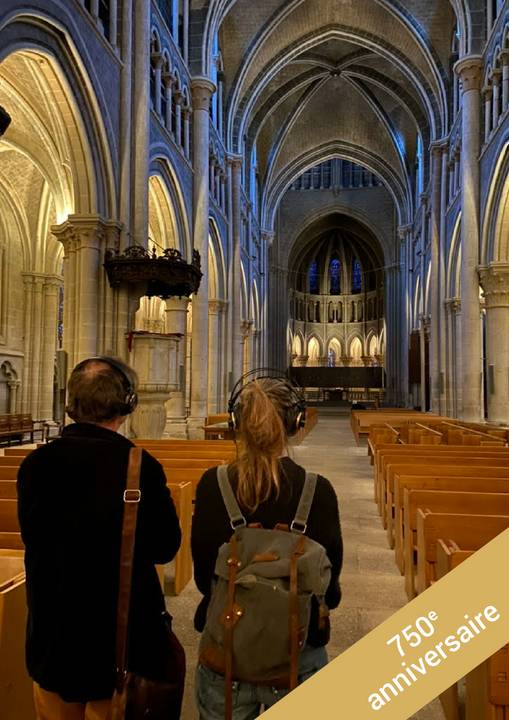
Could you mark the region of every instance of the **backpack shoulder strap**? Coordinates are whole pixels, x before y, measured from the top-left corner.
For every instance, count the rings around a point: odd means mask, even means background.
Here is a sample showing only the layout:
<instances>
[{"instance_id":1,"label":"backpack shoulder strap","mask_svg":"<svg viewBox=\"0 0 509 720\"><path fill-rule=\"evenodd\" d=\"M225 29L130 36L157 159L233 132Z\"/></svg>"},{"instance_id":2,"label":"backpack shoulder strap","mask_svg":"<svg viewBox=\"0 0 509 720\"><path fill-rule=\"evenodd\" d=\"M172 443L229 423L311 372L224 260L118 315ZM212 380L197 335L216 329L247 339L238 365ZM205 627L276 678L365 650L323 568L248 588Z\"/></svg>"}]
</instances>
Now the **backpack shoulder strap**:
<instances>
[{"instance_id":1,"label":"backpack shoulder strap","mask_svg":"<svg viewBox=\"0 0 509 720\"><path fill-rule=\"evenodd\" d=\"M227 471L228 465L222 465L217 467L217 477L220 490L230 521L231 526L233 530L236 530L247 525L246 521L239 506L229 480Z\"/></svg>"},{"instance_id":2,"label":"backpack shoulder strap","mask_svg":"<svg viewBox=\"0 0 509 720\"><path fill-rule=\"evenodd\" d=\"M291 531L302 534L306 533L308 519L315 492L317 481L317 474L306 472L304 484L296 514L294 519L291 524Z\"/></svg>"}]
</instances>

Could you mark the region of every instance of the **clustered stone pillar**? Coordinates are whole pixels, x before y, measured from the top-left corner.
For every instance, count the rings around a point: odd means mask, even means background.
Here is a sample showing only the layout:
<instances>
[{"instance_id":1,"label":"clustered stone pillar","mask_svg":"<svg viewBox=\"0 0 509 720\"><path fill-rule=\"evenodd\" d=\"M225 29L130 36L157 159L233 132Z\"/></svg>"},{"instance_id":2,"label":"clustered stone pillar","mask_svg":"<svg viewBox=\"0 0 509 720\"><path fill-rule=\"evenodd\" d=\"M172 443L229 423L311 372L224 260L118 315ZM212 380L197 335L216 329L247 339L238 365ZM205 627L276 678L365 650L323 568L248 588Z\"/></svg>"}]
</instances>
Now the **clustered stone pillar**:
<instances>
[{"instance_id":1,"label":"clustered stone pillar","mask_svg":"<svg viewBox=\"0 0 509 720\"><path fill-rule=\"evenodd\" d=\"M481 283L484 290L487 327L487 346L486 350L488 375L487 382L488 404L488 417L490 421L507 423L509 415L509 268L509 263L493 263L487 268L483 268L481 272Z\"/></svg>"},{"instance_id":2,"label":"clustered stone pillar","mask_svg":"<svg viewBox=\"0 0 509 720\"><path fill-rule=\"evenodd\" d=\"M194 215L194 248L200 253L201 261L202 278L199 290L193 297L192 320L192 358L191 381L191 404L188 431L190 439L204 437L203 429L208 411L208 255L209 229L209 113L210 101L215 88L214 84L206 77L195 77L192 82L193 103L194 171L193 199Z\"/></svg>"},{"instance_id":3,"label":"clustered stone pillar","mask_svg":"<svg viewBox=\"0 0 509 720\"><path fill-rule=\"evenodd\" d=\"M430 352L431 410L438 415L445 412L443 377L441 373L441 354L442 336L441 317L442 295L441 287L442 281L440 272L441 240L441 221L442 205L442 147L440 143L434 143L432 147L432 163L431 172L432 182L431 205L431 260L430 283L430 313L431 317L430 334Z\"/></svg>"},{"instance_id":4,"label":"clustered stone pillar","mask_svg":"<svg viewBox=\"0 0 509 720\"><path fill-rule=\"evenodd\" d=\"M70 215L66 221L59 226L53 226L52 232L64 246L64 276L65 284L64 307L64 349L67 353L69 369L79 361L97 354L99 350L99 338L103 330L98 322L99 318L99 299L97 290L103 279L103 263L107 224L98 216L93 215L87 216Z\"/></svg>"},{"instance_id":5,"label":"clustered stone pillar","mask_svg":"<svg viewBox=\"0 0 509 720\"><path fill-rule=\"evenodd\" d=\"M222 346L221 341L221 316L223 304L222 300L212 299L208 303L209 313L209 347L208 352L209 358L208 381L208 414L214 414L218 412L218 402L220 391L220 384L219 380L220 376L221 350Z\"/></svg>"},{"instance_id":6,"label":"clustered stone pillar","mask_svg":"<svg viewBox=\"0 0 509 720\"><path fill-rule=\"evenodd\" d=\"M166 299L166 332L180 336L178 351L178 363L177 374L178 386L176 390L172 392L166 404L166 425L164 433L164 437L183 439L187 439L186 403L185 397L186 381L186 350L187 318L189 298L185 297L175 297Z\"/></svg>"},{"instance_id":7,"label":"clustered stone pillar","mask_svg":"<svg viewBox=\"0 0 509 720\"><path fill-rule=\"evenodd\" d=\"M479 259L479 165L482 56L467 56L455 64L455 71L460 77L463 101L462 120L462 185L461 260L462 354L462 381L463 385L461 418L467 421L479 421L481 417L481 379L482 375L481 346L481 334L478 267Z\"/></svg>"},{"instance_id":8,"label":"clustered stone pillar","mask_svg":"<svg viewBox=\"0 0 509 720\"><path fill-rule=\"evenodd\" d=\"M231 305L232 319L232 367L233 383L236 383L243 373L243 341L241 323L241 255L242 233L241 210L241 182L242 160L241 156L230 156L229 161L231 165L232 199L232 232L233 250L232 283L232 301Z\"/></svg>"}]
</instances>

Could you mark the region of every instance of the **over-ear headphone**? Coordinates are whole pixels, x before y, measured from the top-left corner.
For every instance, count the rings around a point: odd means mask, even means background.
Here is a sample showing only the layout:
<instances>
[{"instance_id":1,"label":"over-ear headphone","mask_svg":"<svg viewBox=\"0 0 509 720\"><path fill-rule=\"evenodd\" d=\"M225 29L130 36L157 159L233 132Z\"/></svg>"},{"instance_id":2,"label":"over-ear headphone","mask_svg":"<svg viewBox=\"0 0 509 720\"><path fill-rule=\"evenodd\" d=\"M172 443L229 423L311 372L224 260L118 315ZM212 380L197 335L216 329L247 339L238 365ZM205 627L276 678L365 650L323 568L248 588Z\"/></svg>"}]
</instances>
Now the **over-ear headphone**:
<instances>
[{"instance_id":1,"label":"over-ear headphone","mask_svg":"<svg viewBox=\"0 0 509 720\"><path fill-rule=\"evenodd\" d=\"M108 365L119 373L122 378L123 387L125 392L125 396L122 402L117 405L115 411L118 416L130 415L135 409L138 403L138 398L135 387L134 377L129 375L127 367L113 358L106 356L93 356L82 361L74 368L73 372L82 369L88 362L102 362Z\"/></svg>"},{"instance_id":2,"label":"over-ear headphone","mask_svg":"<svg viewBox=\"0 0 509 720\"><path fill-rule=\"evenodd\" d=\"M240 426L240 412L241 404L240 400L242 393L247 386L256 380L265 379L270 379L278 381L283 384L288 391L289 397L289 404L283 408L284 412L283 420L288 437L295 435L299 429L304 427L306 422L306 402L301 388L296 385L283 372L270 368L259 368L248 372L241 376L233 388L228 403L229 427L233 430L238 430Z\"/></svg>"}]
</instances>

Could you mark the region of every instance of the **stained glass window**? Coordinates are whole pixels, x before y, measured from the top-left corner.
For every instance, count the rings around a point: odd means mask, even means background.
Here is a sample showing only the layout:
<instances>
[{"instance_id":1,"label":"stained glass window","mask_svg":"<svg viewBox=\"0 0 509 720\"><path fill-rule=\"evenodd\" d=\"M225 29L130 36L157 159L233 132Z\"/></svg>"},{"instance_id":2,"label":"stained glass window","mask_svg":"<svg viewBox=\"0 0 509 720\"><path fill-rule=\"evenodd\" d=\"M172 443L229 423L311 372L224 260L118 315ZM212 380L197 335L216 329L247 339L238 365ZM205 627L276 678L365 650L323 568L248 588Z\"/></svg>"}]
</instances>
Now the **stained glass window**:
<instances>
[{"instance_id":1,"label":"stained glass window","mask_svg":"<svg viewBox=\"0 0 509 720\"><path fill-rule=\"evenodd\" d=\"M311 265L309 271L309 292L312 294L319 294L318 270L317 261L315 260Z\"/></svg>"},{"instance_id":2,"label":"stained glass window","mask_svg":"<svg viewBox=\"0 0 509 720\"><path fill-rule=\"evenodd\" d=\"M341 290L340 273L341 275L341 264L338 258L333 258L330 263L330 294L340 294Z\"/></svg>"},{"instance_id":3,"label":"stained glass window","mask_svg":"<svg viewBox=\"0 0 509 720\"><path fill-rule=\"evenodd\" d=\"M353 263L352 272L352 294L360 293L362 288L362 280L361 267L359 262L356 259Z\"/></svg>"}]
</instances>

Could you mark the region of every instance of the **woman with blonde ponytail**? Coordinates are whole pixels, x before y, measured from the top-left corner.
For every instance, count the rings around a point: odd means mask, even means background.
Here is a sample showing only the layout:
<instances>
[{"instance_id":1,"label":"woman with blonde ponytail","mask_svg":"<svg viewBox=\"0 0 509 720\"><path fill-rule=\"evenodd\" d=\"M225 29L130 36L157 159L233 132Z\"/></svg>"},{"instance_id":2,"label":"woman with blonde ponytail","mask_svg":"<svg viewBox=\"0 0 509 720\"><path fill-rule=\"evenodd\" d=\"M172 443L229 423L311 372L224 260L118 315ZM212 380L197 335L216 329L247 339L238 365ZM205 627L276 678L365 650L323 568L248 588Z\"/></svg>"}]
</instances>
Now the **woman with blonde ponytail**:
<instances>
[{"instance_id":1,"label":"woman with blonde ponytail","mask_svg":"<svg viewBox=\"0 0 509 720\"><path fill-rule=\"evenodd\" d=\"M236 397L232 413L236 432L237 460L227 468L227 477L246 522L270 529L280 525L290 526L295 517L307 472L288 456L288 436L298 429L298 413L302 410L296 399L297 393L287 380L263 376L244 385ZM204 629L215 578L215 565L220 547L232 537L232 525L220 490L216 467L204 474L197 488L192 530L192 551L196 584L203 597L195 613L195 627L200 633ZM327 479L318 476L305 535L324 547L331 564L331 579L325 595L325 604L328 609L337 608L341 598L339 582L343 551L336 493ZM328 624L323 622L323 607L316 602L312 606L306 645L300 653L298 681L302 682L328 663L325 647L329 639ZM252 720L286 694L286 690L243 682L234 682L229 704L233 696L233 720ZM222 720L225 716L225 678L203 664L198 664L196 676L196 698L201 720Z\"/></svg>"}]
</instances>

